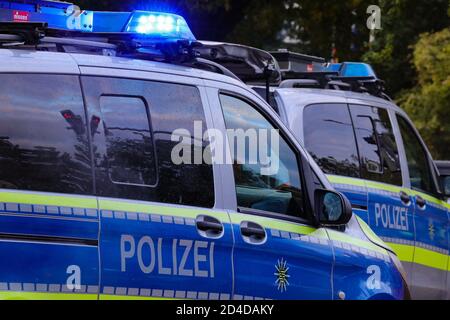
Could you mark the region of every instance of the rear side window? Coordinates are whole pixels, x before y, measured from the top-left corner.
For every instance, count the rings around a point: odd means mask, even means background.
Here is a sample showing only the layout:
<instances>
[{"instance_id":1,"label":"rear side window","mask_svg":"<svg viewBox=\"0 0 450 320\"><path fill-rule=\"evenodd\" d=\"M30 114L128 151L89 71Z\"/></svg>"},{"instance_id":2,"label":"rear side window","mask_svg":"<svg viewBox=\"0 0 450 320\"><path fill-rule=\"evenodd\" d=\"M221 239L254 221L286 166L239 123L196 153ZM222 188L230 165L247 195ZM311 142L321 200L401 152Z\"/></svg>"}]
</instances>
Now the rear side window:
<instances>
[{"instance_id":1,"label":"rear side window","mask_svg":"<svg viewBox=\"0 0 450 320\"><path fill-rule=\"evenodd\" d=\"M0 188L75 194L92 194L92 177L90 153L83 101L78 76L55 75L0 74Z\"/></svg>"},{"instance_id":2,"label":"rear side window","mask_svg":"<svg viewBox=\"0 0 450 320\"><path fill-rule=\"evenodd\" d=\"M350 108L354 125L360 155L361 171L361 176L365 179L402 186L402 178L398 150L388 112L385 109L360 105L351 105Z\"/></svg>"},{"instance_id":3,"label":"rear side window","mask_svg":"<svg viewBox=\"0 0 450 320\"><path fill-rule=\"evenodd\" d=\"M434 185L426 150L425 149L409 123L402 117L397 115L399 126L405 149L407 160L411 184L412 188L418 190L433 194L436 191Z\"/></svg>"},{"instance_id":4,"label":"rear side window","mask_svg":"<svg viewBox=\"0 0 450 320\"><path fill-rule=\"evenodd\" d=\"M304 111L304 129L305 145L307 149L312 156L325 173L353 177L360 177L360 167L357 149L350 112L346 104L318 104L307 106Z\"/></svg>"},{"instance_id":5,"label":"rear side window","mask_svg":"<svg viewBox=\"0 0 450 320\"><path fill-rule=\"evenodd\" d=\"M157 178L156 161L154 149L152 133L150 129L149 112L146 104L142 98L138 97L102 96L100 99L100 105L104 120L104 125L110 178L112 182L117 183L131 184L147 186L154 186L157 182Z\"/></svg>"},{"instance_id":6,"label":"rear side window","mask_svg":"<svg viewBox=\"0 0 450 320\"><path fill-rule=\"evenodd\" d=\"M208 145L202 138L207 127L199 90L192 86L158 82L104 77L86 77L82 79L88 106L96 168L96 185L99 196L196 206L210 208L214 206L214 188L213 169L210 158L205 160L209 153L204 151ZM182 137L177 134L175 140L173 132L181 129L183 133ZM173 158L173 154L183 157L183 163ZM200 161L196 161L196 155L200 155Z\"/></svg>"}]
</instances>

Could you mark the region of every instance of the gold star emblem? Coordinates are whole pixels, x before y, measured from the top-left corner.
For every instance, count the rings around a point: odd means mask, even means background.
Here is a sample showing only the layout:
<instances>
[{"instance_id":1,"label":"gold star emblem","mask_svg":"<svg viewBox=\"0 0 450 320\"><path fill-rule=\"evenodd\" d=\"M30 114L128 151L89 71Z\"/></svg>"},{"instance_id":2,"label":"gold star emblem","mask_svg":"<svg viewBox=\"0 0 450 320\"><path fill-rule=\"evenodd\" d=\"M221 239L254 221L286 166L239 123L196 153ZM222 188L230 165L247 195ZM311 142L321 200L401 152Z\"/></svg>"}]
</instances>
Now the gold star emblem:
<instances>
[{"instance_id":1,"label":"gold star emblem","mask_svg":"<svg viewBox=\"0 0 450 320\"><path fill-rule=\"evenodd\" d=\"M287 261L283 258L280 260L278 260L276 266L275 264L276 271L274 274L277 278L275 283L277 287L280 292L283 292L287 291L287 286L289 286L289 281L287 280L291 277L288 273L289 267L287 267Z\"/></svg>"}]
</instances>

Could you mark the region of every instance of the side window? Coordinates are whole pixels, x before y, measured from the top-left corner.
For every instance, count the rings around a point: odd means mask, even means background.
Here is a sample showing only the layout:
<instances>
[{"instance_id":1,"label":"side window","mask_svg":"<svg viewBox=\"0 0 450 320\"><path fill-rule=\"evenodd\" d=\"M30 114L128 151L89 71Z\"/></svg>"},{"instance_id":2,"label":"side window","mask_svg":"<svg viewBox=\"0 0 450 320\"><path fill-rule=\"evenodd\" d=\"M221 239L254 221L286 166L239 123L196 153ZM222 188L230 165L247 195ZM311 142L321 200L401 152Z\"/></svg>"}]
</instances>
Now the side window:
<instances>
[{"instance_id":1,"label":"side window","mask_svg":"<svg viewBox=\"0 0 450 320\"><path fill-rule=\"evenodd\" d=\"M412 188L429 193L435 193L435 189L431 173L430 166L427 155L427 153L421 143L411 126L402 116L397 115L399 126L405 149L411 183Z\"/></svg>"},{"instance_id":2,"label":"side window","mask_svg":"<svg viewBox=\"0 0 450 320\"><path fill-rule=\"evenodd\" d=\"M105 133L110 178L115 183L120 183L150 186L155 185L157 181L156 165L152 133L151 134L148 109L143 99L138 97L101 96L100 101L100 105L104 120L103 122Z\"/></svg>"},{"instance_id":3,"label":"side window","mask_svg":"<svg viewBox=\"0 0 450 320\"><path fill-rule=\"evenodd\" d=\"M269 121L250 104L240 99L227 95L222 94L220 97L234 162L233 167L236 185L237 201L239 207L259 210L297 217L306 218L303 208L303 194L299 169L299 163L296 154L286 141L282 138Z\"/></svg>"},{"instance_id":4,"label":"side window","mask_svg":"<svg viewBox=\"0 0 450 320\"><path fill-rule=\"evenodd\" d=\"M84 106L78 76L59 75L0 74L0 188L73 194L92 194L92 180L91 159L85 120Z\"/></svg>"},{"instance_id":5,"label":"side window","mask_svg":"<svg viewBox=\"0 0 450 320\"><path fill-rule=\"evenodd\" d=\"M82 81L91 118L98 121L90 121L95 158L97 191L100 196L212 208L214 204L214 181L211 160L203 157L208 142L202 140L203 133L207 130L205 116L199 90L194 86L148 81L100 77L83 77ZM196 155L200 155L200 162L194 159ZM175 133L182 129L182 136Z\"/></svg>"},{"instance_id":6,"label":"side window","mask_svg":"<svg viewBox=\"0 0 450 320\"><path fill-rule=\"evenodd\" d=\"M367 106L357 105L351 105L350 108L355 130L360 156L362 178L402 186L402 178L398 150L388 112L385 109Z\"/></svg>"},{"instance_id":7,"label":"side window","mask_svg":"<svg viewBox=\"0 0 450 320\"><path fill-rule=\"evenodd\" d=\"M307 106L304 111L304 132L305 146L315 160L325 173L353 177L360 177L360 167L357 148L350 113L346 104L319 104Z\"/></svg>"}]
</instances>

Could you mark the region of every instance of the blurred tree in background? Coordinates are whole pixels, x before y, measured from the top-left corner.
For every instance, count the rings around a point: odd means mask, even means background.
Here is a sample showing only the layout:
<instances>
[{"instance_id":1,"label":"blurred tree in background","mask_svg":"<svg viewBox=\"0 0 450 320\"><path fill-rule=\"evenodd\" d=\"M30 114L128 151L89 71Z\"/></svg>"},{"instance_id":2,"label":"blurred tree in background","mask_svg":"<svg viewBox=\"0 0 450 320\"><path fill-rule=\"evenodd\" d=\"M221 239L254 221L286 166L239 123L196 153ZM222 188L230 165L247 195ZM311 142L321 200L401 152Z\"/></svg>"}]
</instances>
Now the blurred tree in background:
<instances>
[{"instance_id":1,"label":"blurred tree in background","mask_svg":"<svg viewBox=\"0 0 450 320\"><path fill-rule=\"evenodd\" d=\"M400 105L411 115L436 157L450 158L450 120L445 113L450 114L450 104L448 89L448 78L449 70L443 65L450 62L442 56L437 60L437 53L444 49L447 31L440 31L450 27L449 9L450 0L347 0L343 1L327 0L193 0L189 1L175 0L94 0L72 0L84 9L95 10L127 11L136 10L159 10L181 14L186 18L198 39L240 43L268 50L282 48L332 59L332 51L340 61L363 60L371 64L381 79L385 80L388 93L399 101ZM370 32L366 23L369 16L366 11L371 4L380 6L382 29L375 32L375 40L369 43ZM438 71L444 74L438 81L437 77ZM447 140L443 143L444 135Z\"/></svg>"},{"instance_id":2,"label":"blurred tree in background","mask_svg":"<svg viewBox=\"0 0 450 320\"><path fill-rule=\"evenodd\" d=\"M367 53L363 55L363 59L372 65L376 71L379 77L385 80L389 93L395 97L404 89L410 88L415 84L416 78L416 73L412 63L413 46L417 41L421 33L428 32L437 32L450 25L448 13L450 0L444 0L414 1L406 0L380 0L379 2L382 12L382 30L376 32L376 39L371 48Z\"/></svg>"},{"instance_id":3,"label":"blurred tree in background","mask_svg":"<svg viewBox=\"0 0 450 320\"><path fill-rule=\"evenodd\" d=\"M412 89L404 92L398 100L401 105L414 121L422 136L431 150L436 159L450 159L450 28L447 28L442 31L432 34L423 34L414 49L413 60L418 73L418 84Z\"/></svg>"}]
</instances>

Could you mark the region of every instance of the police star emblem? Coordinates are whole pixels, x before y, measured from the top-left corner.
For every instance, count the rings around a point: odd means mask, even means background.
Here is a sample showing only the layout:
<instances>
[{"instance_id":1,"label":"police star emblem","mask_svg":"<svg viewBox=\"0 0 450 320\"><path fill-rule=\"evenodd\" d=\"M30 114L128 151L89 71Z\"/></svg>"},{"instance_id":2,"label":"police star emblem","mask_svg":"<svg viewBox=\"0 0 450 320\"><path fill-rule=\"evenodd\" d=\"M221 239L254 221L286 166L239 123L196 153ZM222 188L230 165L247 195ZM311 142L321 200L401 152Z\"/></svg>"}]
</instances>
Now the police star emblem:
<instances>
[{"instance_id":1,"label":"police star emblem","mask_svg":"<svg viewBox=\"0 0 450 320\"><path fill-rule=\"evenodd\" d=\"M434 224L432 219L429 219L428 229L429 233L429 236L431 240L434 240L435 235L435 231Z\"/></svg>"},{"instance_id":2,"label":"police star emblem","mask_svg":"<svg viewBox=\"0 0 450 320\"><path fill-rule=\"evenodd\" d=\"M278 260L276 266L275 264L276 271L274 274L277 278L275 283L277 287L280 292L284 292L287 291L287 286L289 286L289 281L287 280L291 277L288 273L289 269L289 267L287 267L287 261L283 258L280 260Z\"/></svg>"}]
</instances>

